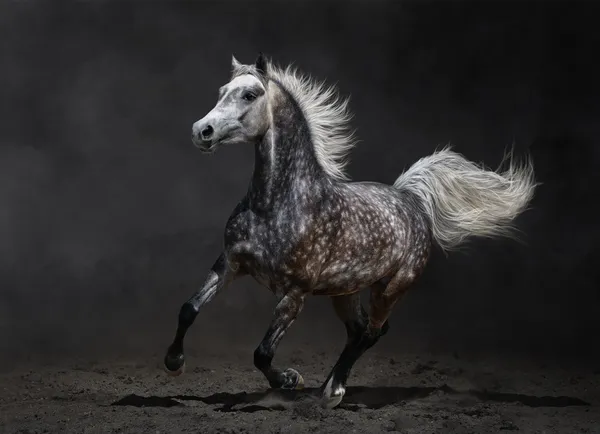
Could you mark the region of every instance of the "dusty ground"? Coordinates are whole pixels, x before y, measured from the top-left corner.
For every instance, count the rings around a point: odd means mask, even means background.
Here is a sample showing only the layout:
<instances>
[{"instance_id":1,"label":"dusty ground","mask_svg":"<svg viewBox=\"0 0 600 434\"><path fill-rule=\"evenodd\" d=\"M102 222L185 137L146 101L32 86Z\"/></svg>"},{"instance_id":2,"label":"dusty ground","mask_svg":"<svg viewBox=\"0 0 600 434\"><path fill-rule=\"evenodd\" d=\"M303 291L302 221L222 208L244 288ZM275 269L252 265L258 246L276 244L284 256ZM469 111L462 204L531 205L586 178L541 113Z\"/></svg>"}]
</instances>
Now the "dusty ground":
<instances>
[{"instance_id":1,"label":"dusty ground","mask_svg":"<svg viewBox=\"0 0 600 434\"><path fill-rule=\"evenodd\" d=\"M267 391L262 377L250 364L251 352L242 351L215 353L209 355L189 354L187 373L177 378L168 377L159 368L160 355L136 360L61 363L42 367L23 367L0 374L0 421L2 433L173 433L184 432L207 433L294 433L305 432L344 433L396 432L407 433L480 433L514 431L530 433L600 433L600 369L510 360L464 358L457 354L445 356L406 355L401 358L373 352L360 361L355 370L344 401L338 409L326 411L316 406L310 395L323 379L334 360L334 354L307 348L279 353L276 359L282 366L298 368L305 377L307 389L295 395Z\"/></svg>"}]
</instances>

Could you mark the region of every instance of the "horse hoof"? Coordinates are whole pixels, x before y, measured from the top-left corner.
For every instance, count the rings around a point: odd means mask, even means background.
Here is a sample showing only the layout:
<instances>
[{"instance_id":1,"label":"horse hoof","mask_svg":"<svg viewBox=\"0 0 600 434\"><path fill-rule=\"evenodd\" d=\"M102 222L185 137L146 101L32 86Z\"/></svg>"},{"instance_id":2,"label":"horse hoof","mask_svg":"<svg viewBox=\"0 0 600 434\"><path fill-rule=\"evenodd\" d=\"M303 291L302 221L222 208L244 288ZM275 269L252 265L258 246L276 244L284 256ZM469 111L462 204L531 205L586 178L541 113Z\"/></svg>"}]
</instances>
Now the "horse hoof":
<instances>
[{"instance_id":1,"label":"horse hoof","mask_svg":"<svg viewBox=\"0 0 600 434\"><path fill-rule=\"evenodd\" d=\"M283 375L285 378L285 382L281 389L300 390L304 388L304 380L300 373L293 369L289 368L284 371Z\"/></svg>"},{"instance_id":2,"label":"horse hoof","mask_svg":"<svg viewBox=\"0 0 600 434\"><path fill-rule=\"evenodd\" d=\"M333 390L333 379L330 379L326 386L322 396L322 406L327 409L332 409L338 406L341 402L345 394L345 387L341 385L337 385L337 387Z\"/></svg>"},{"instance_id":3,"label":"horse hoof","mask_svg":"<svg viewBox=\"0 0 600 434\"><path fill-rule=\"evenodd\" d=\"M335 396L327 397L329 398L324 397L323 400L322 404L323 408L328 409L332 409L338 406L341 402L343 398L344 393Z\"/></svg>"},{"instance_id":4,"label":"horse hoof","mask_svg":"<svg viewBox=\"0 0 600 434\"><path fill-rule=\"evenodd\" d=\"M164 361L164 368L167 373L172 376L177 376L182 374L185 370L185 361L184 356L185 355L181 354L174 356L167 354Z\"/></svg>"}]
</instances>

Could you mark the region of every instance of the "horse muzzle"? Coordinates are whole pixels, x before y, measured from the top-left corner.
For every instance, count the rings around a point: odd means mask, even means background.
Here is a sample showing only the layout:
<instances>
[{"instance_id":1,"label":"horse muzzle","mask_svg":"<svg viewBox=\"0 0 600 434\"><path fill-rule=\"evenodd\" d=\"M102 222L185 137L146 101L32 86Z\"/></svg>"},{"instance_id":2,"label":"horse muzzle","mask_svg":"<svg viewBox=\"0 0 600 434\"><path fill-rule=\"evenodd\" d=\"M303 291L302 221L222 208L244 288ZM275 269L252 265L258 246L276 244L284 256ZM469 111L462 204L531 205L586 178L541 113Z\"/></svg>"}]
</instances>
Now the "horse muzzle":
<instances>
[{"instance_id":1,"label":"horse muzzle","mask_svg":"<svg viewBox=\"0 0 600 434\"><path fill-rule=\"evenodd\" d=\"M208 153L213 152L216 146L216 140L214 140L214 136L215 136L213 127L209 125L198 126L197 124L194 124L192 130L191 138L194 145L202 151Z\"/></svg>"}]
</instances>

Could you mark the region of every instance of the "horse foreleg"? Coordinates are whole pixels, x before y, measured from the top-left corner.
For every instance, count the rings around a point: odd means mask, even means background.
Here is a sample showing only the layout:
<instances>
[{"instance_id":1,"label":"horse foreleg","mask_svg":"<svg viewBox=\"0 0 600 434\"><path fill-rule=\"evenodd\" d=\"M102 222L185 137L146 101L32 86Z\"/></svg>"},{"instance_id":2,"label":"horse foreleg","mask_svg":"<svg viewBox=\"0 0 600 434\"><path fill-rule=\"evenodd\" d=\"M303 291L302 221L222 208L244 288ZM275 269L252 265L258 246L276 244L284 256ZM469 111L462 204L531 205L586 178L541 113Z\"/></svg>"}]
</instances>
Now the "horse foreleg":
<instances>
[{"instance_id":1,"label":"horse foreleg","mask_svg":"<svg viewBox=\"0 0 600 434\"><path fill-rule=\"evenodd\" d=\"M305 294L299 290L292 290L283 297L276 306L273 319L263 339L257 348L254 353L254 365L264 374L272 388L293 389L301 389L304 384L302 376L295 370L290 368L283 371L273 366L272 361L277 347L286 332L302 309L304 304L304 300Z\"/></svg>"},{"instance_id":2,"label":"horse foreleg","mask_svg":"<svg viewBox=\"0 0 600 434\"><path fill-rule=\"evenodd\" d=\"M199 311L200 307L211 301L214 296L222 289L228 285L237 275L228 266L224 254L221 254L212 267L202 287L186 302L182 306L179 313L177 330L173 341L167 351L164 361L165 368L168 373L172 375L179 375L184 371L185 361L183 350L183 342L187 331L194 321Z\"/></svg>"},{"instance_id":3,"label":"horse foreleg","mask_svg":"<svg viewBox=\"0 0 600 434\"><path fill-rule=\"evenodd\" d=\"M353 366L362 355L378 341L380 337L386 334L389 328L387 320L395 304L404 294L411 283L406 281L398 274L386 285L378 283L371 288L370 311L368 318L360 302L360 297L358 293L345 296L331 297L338 317L345 323L348 335L348 340L346 345L330 374L321 388L324 406L328 408L336 407L342 400L345 393L346 384Z\"/></svg>"}]
</instances>

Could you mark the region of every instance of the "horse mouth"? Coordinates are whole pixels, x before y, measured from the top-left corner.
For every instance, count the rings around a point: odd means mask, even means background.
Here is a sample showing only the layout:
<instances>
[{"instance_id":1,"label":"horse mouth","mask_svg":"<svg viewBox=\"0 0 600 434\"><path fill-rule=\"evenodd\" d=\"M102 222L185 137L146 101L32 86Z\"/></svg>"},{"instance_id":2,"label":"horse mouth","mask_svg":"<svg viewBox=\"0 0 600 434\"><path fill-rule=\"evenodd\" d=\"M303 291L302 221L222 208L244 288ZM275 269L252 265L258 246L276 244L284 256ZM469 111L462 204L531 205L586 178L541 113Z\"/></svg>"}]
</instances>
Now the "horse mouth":
<instances>
[{"instance_id":1,"label":"horse mouth","mask_svg":"<svg viewBox=\"0 0 600 434\"><path fill-rule=\"evenodd\" d=\"M216 143L212 143L209 147L200 146L196 145L196 146L202 153L206 154L210 154L214 153L217 147L217 145Z\"/></svg>"},{"instance_id":2,"label":"horse mouth","mask_svg":"<svg viewBox=\"0 0 600 434\"><path fill-rule=\"evenodd\" d=\"M218 146L221 141L221 139L216 139L218 140L206 141L201 141L199 142L195 140L192 140L193 143L195 147L199 149L202 153L206 153L208 154L213 153Z\"/></svg>"},{"instance_id":3,"label":"horse mouth","mask_svg":"<svg viewBox=\"0 0 600 434\"><path fill-rule=\"evenodd\" d=\"M235 136L231 133L227 133L222 136L214 139L213 139L208 147L202 146L196 146L203 152L209 154L215 152L215 151L219 146L223 144L227 144L227 142Z\"/></svg>"}]
</instances>

